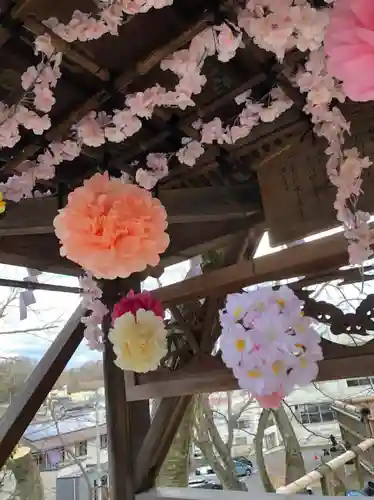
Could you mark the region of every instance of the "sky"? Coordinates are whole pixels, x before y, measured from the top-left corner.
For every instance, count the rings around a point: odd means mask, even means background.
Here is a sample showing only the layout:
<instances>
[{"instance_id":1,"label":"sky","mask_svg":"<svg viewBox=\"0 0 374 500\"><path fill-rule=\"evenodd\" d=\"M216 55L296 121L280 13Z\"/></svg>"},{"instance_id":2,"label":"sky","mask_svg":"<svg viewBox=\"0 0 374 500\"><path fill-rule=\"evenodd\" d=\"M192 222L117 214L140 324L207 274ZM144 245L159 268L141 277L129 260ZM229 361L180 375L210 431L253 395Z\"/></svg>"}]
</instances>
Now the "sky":
<instances>
[{"instance_id":1,"label":"sky","mask_svg":"<svg viewBox=\"0 0 374 500\"><path fill-rule=\"evenodd\" d=\"M19 302L17 297L6 309L5 317L0 320L1 347L0 352L0 357L12 357L27 356L39 361L61 328L79 304L79 295L66 293L37 290L35 292L36 303L28 309L28 317L21 321L19 317ZM183 280L190 268L189 260L170 267L166 269L160 280L163 286ZM88 361L101 359L101 354L88 348L84 340L74 355L69 366L78 366ZM73 277L44 273L38 277L40 282L51 283L70 286L78 286L78 280ZM20 267L0 265L0 278L22 280L27 277L27 269ZM338 303L343 301L342 291L333 287L329 287L320 294L319 299ZM371 283L365 285L365 294L350 285L344 289L344 294L353 300L355 308L358 304L358 300L362 300L371 287ZM266 232L259 246L255 257L278 251L285 247L270 248L268 234ZM9 296L12 289L0 286L0 306ZM158 287L157 279L149 278L143 284L143 288L150 290ZM305 239L312 240L339 231L336 229ZM30 329L39 329L33 332L8 334L4 332L12 331L23 332ZM342 308L347 309L353 309L348 305L343 303ZM55 327L51 328L53 322Z\"/></svg>"}]
</instances>

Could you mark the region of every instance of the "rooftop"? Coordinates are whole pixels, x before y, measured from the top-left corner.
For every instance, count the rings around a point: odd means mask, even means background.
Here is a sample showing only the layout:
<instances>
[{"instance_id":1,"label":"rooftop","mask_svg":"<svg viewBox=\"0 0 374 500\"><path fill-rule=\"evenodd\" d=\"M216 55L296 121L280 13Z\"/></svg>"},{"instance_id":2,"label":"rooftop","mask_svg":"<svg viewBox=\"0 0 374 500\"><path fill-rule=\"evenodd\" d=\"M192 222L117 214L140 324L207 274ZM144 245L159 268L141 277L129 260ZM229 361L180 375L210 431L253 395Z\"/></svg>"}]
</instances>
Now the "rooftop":
<instances>
[{"instance_id":1,"label":"rooftop","mask_svg":"<svg viewBox=\"0 0 374 500\"><path fill-rule=\"evenodd\" d=\"M33 443L55 437L59 435L64 435L81 431L86 429L93 428L98 424L100 427L106 425L106 420L104 411L100 410L98 421L96 421L96 412L94 411L71 416L69 414L58 419L58 423L52 420L41 423L32 423L27 429L24 434L24 438Z\"/></svg>"}]
</instances>

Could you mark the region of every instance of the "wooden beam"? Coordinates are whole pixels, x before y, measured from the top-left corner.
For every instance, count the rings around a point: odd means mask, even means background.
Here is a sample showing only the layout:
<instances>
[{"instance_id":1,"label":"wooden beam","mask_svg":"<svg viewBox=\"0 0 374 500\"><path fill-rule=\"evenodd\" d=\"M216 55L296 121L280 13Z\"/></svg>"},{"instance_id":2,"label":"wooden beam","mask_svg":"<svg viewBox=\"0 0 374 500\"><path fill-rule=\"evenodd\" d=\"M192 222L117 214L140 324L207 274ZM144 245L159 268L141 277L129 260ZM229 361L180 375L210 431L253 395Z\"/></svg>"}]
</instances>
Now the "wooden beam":
<instances>
[{"instance_id":1,"label":"wooden beam","mask_svg":"<svg viewBox=\"0 0 374 500\"><path fill-rule=\"evenodd\" d=\"M205 222L218 221L240 218L244 218L255 213L259 213L261 209L259 201L250 201L253 196L252 191L247 185L230 187L229 186L215 187L190 188L174 189L160 189L158 194L159 198L167 210L169 223L172 224Z\"/></svg>"},{"instance_id":2,"label":"wooden beam","mask_svg":"<svg viewBox=\"0 0 374 500\"><path fill-rule=\"evenodd\" d=\"M137 383L128 393L129 400L142 400L150 398L156 399L165 397L193 395L199 393L209 393L235 390L239 389L237 381L231 370L226 367L220 357L206 356L195 358L186 366L174 372L162 371L138 376ZM360 347L349 347L330 342L324 339L322 343L324 358L319 364L319 372L316 381L336 380L346 378L365 377L374 375L374 340Z\"/></svg>"},{"instance_id":3,"label":"wooden beam","mask_svg":"<svg viewBox=\"0 0 374 500\"><path fill-rule=\"evenodd\" d=\"M244 218L261 210L260 203L251 201L251 190L246 186L236 186L234 187L218 187L190 188L170 190L160 190L159 199L164 205L168 214L169 225L174 224L218 221L231 219ZM19 203L8 203L6 212L0 219L0 236L9 236L54 233L53 220L58 211L58 200L54 197L48 198L39 198L23 200Z\"/></svg>"},{"instance_id":4,"label":"wooden beam","mask_svg":"<svg viewBox=\"0 0 374 500\"><path fill-rule=\"evenodd\" d=\"M78 307L27 380L23 389L12 401L0 422L0 469L2 468L45 399L61 374L82 340L84 325L80 322L83 312L82 308Z\"/></svg>"},{"instance_id":5,"label":"wooden beam","mask_svg":"<svg viewBox=\"0 0 374 500\"><path fill-rule=\"evenodd\" d=\"M194 224L190 226L187 235L185 227L181 224L174 224L169 226L168 231L171 241L167 250L161 257L159 268L164 268L205 252L212 249L225 247L233 237L257 222L258 215L254 215L247 218ZM54 234L38 234L40 235L16 236L4 237L0 238L0 262L6 264L27 267L53 273L76 275L81 275L81 268L72 262L60 256L59 243ZM158 268L150 268L141 274L143 280L150 274L157 273ZM47 254L44 249L48 248Z\"/></svg>"},{"instance_id":6,"label":"wooden beam","mask_svg":"<svg viewBox=\"0 0 374 500\"><path fill-rule=\"evenodd\" d=\"M51 284L47 283L42 283L35 281L27 281L8 279L4 278L0 278L0 286L15 288L19 288L29 290L40 290L61 292L77 294L81 294L83 290L77 287L72 287L68 286Z\"/></svg>"},{"instance_id":7,"label":"wooden beam","mask_svg":"<svg viewBox=\"0 0 374 500\"><path fill-rule=\"evenodd\" d=\"M136 479L135 481L137 493L145 491L154 486L154 483L160 469L166 457L172 442L187 408L191 400L191 396L182 396L180 397L170 397L162 400L155 414L150 428L137 455L136 466Z\"/></svg>"},{"instance_id":8,"label":"wooden beam","mask_svg":"<svg viewBox=\"0 0 374 500\"><path fill-rule=\"evenodd\" d=\"M58 199L50 196L45 198L25 199L18 203L8 202L5 213L0 218L0 236L28 235L35 234L48 234L54 232L53 219L57 215L58 207Z\"/></svg>"},{"instance_id":9,"label":"wooden beam","mask_svg":"<svg viewBox=\"0 0 374 500\"><path fill-rule=\"evenodd\" d=\"M300 276L305 276L338 268L348 264L347 242L343 234L339 234L306 243L298 244L280 251L256 258L252 261L243 261L225 268L210 272L175 284L160 288L154 292L155 296L166 305L182 303L220 293L225 294L235 292L247 286L277 280Z\"/></svg>"}]
</instances>

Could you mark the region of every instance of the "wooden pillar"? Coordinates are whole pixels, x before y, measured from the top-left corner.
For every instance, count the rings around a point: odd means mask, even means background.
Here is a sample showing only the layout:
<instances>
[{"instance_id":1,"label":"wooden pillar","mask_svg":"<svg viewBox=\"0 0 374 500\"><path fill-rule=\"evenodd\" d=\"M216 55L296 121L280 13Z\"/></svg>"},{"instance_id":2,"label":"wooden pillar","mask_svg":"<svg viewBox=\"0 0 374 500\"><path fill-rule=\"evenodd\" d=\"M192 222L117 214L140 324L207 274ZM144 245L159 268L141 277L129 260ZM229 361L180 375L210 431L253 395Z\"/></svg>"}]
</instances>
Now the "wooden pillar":
<instances>
[{"instance_id":1,"label":"wooden pillar","mask_svg":"<svg viewBox=\"0 0 374 500\"><path fill-rule=\"evenodd\" d=\"M109 468L110 500L133 500L135 496L134 471L134 458L150 425L149 401L135 402L127 402L126 395L125 376L123 371L114 364L115 355L113 351L112 344L108 341L107 336L111 325L110 314L105 319L103 326L104 338L104 374L109 452ZM119 290L119 280L111 282L105 282L103 290L104 301L110 310L120 297ZM140 281L131 277L128 281L128 289L138 290ZM123 285L121 285L121 294L125 293Z\"/></svg>"}]
</instances>

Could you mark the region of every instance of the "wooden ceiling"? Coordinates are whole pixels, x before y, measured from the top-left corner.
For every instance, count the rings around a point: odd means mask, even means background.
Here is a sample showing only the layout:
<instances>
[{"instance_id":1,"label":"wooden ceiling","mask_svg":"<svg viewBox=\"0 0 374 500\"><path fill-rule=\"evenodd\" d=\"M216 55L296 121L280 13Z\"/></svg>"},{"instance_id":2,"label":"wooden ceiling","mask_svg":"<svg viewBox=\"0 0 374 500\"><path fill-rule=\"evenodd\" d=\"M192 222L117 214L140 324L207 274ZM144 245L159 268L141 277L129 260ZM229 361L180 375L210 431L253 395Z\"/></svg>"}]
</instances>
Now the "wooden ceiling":
<instances>
[{"instance_id":1,"label":"wooden ceiling","mask_svg":"<svg viewBox=\"0 0 374 500\"><path fill-rule=\"evenodd\" d=\"M324 144L313 137L311 123L301 110L304 103L303 96L296 94L285 77L284 68L271 55L257 48L247 39L235 58L224 65L214 58L208 58L202 72L209 77L202 94L196 96L196 107L185 110L156 109L152 119L144 121L141 131L120 144L107 144L100 148L86 148L75 161L59 165L55 179L38 185L39 191L51 190L50 198L23 201L17 205L9 203L7 211L0 219L0 260L4 263L22 265L62 273L79 273L77 266L60 257L52 225L53 218L69 192L95 172L107 169L113 175L134 171L133 162L144 163L149 152L172 152L178 150L183 136L195 137L197 131L190 125L199 117L207 121L219 115L226 124L240 111L233 98L249 88L256 99L261 99L274 85L280 85L294 99L294 106L273 123L258 125L247 138L239 141L234 146L211 145L193 168L180 165L175 157L172 161L169 176L161 181L155 193L166 205L169 215L171 244L160 265L166 266L218 247L223 247L239 234L259 225L269 231L272 243L285 243L301 239L308 234L331 227L335 222L332 204L334 192L328 183L325 172ZM129 18L121 28L119 37L107 36L92 42L67 44L54 35L54 41L63 52L62 77L57 86L57 103L51 113L52 127L43 138L26 132L14 149L2 149L0 157L0 182L13 174L22 160L35 158L51 140L70 137L69 127L91 110L109 110L123 106L125 95L159 83L170 89L175 83L175 75L160 70L159 64L165 57L189 44L193 37L208 26L233 17L232 1L175 0L173 6ZM61 2L46 0L3 0L0 7L0 98L9 104L16 103L21 93L20 76L30 64L38 63L33 53L32 43L34 35L44 32L42 21L52 15L66 22L74 10L91 11L97 8L92 0L68 0ZM371 105L350 106L344 109L353 120L353 135L367 155L371 153L371 126L374 110ZM369 182L363 208L374 212L374 199ZM288 68L299 58L298 54L291 54L285 64Z\"/></svg>"}]
</instances>

